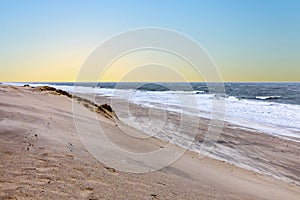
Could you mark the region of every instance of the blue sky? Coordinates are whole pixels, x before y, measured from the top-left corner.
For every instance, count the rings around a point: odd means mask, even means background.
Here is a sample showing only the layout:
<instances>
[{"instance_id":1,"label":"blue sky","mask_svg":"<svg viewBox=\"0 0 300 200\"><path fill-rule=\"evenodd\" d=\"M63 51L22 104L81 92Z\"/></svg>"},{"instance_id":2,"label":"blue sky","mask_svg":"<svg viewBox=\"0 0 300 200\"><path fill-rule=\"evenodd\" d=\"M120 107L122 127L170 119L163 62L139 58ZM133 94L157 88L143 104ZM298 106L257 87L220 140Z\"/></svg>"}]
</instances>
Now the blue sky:
<instances>
[{"instance_id":1,"label":"blue sky","mask_svg":"<svg viewBox=\"0 0 300 200\"><path fill-rule=\"evenodd\" d=\"M189 36L205 47L219 68L224 81L300 81L300 1L282 1L270 0L260 1L256 0L252 1L227 0L223 1L178 1L174 0L114 1L38 1L30 0L24 1L0 0L0 81L14 81L21 80L36 81L51 80L58 81L73 80L82 62L92 50L104 40L120 32L140 27L162 27L176 30ZM60 71L68 73L66 77L53 77Z\"/></svg>"}]
</instances>

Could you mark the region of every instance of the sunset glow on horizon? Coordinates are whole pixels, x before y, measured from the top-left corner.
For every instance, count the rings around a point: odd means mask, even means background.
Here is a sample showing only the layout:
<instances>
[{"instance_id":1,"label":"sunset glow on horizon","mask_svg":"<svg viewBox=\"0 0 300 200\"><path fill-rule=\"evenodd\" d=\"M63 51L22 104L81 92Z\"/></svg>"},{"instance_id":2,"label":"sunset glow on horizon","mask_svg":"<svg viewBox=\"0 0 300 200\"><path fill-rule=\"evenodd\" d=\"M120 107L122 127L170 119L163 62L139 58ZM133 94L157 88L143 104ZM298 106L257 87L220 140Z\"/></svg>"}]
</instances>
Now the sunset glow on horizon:
<instances>
[{"instance_id":1,"label":"sunset glow on horizon","mask_svg":"<svg viewBox=\"0 0 300 200\"><path fill-rule=\"evenodd\" d=\"M287 81L296 82L300 81L300 1L270 1L240 1L236 0L220 1L215 0L211 1L137 1L133 0L125 1L55 1L14 1L2 0L0 4L0 82L70 82L75 81L82 65L95 48L113 36L122 32L142 27L159 27L177 31L190 37L203 47L216 65L218 69L222 80L228 82L257 82L262 81L266 82ZM169 67L157 66L135 70L135 75L126 76L126 71L130 71L133 66L142 65L143 58L148 64L150 59L136 53L117 60L100 80L112 82L117 81L154 81L164 82L181 81L178 74L184 76L186 81L196 82L206 81L186 63L174 57L165 55L163 59L168 60ZM158 58L157 52L150 53L156 56L153 61L154 64Z\"/></svg>"}]
</instances>

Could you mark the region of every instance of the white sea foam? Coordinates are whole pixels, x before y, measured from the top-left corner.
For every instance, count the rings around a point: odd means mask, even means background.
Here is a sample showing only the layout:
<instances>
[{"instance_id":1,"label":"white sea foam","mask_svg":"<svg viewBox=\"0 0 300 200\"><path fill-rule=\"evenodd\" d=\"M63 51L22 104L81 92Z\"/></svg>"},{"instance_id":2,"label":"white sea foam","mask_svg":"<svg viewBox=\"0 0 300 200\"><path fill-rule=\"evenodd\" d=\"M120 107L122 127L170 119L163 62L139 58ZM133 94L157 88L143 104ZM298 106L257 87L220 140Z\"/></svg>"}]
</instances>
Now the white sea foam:
<instances>
[{"instance_id":1,"label":"white sea foam","mask_svg":"<svg viewBox=\"0 0 300 200\"><path fill-rule=\"evenodd\" d=\"M241 99L241 100L231 96L218 97L220 98L224 98L226 113L225 121L227 121L251 129L255 129L264 133L288 137L300 138L300 105L296 105L276 103L257 100L249 100ZM92 94L111 97L124 98L136 104L158 108L162 108L166 110L191 115L208 118L212 118L213 106L214 94L203 94L202 92L192 91L152 91L130 90L124 90L104 88L97 88L78 86L74 90L74 86L58 85L49 85L59 89L61 89L66 91L87 94ZM29 84L32 86L39 86L48 85L50 84ZM24 85L24 83L10 83L10 84L19 86ZM271 97L258 97L261 99L267 99Z\"/></svg>"},{"instance_id":2,"label":"white sea foam","mask_svg":"<svg viewBox=\"0 0 300 200\"><path fill-rule=\"evenodd\" d=\"M282 97L280 96L256 96L256 99L264 100L273 99L278 99Z\"/></svg>"},{"instance_id":3,"label":"white sea foam","mask_svg":"<svg viewBox=\"0 0 300 200\"><path fill-rule=\"evenodd\" d=\"M284 104L251 100L240 100L234 97L229 97L224 99L225 101L226 114L225 121L227 121L251 129L255 129L264 133L290 137L300 138L300 106L298 105ZM214 112L212 102L215 95L206 94L195 95L195 93L189 92L175 92L165 91L161 92L145 91L135 91L128 100L134 103L158 108L162 107L169 111L182 112L191 115L196 115L200 117L211 118L212 112ZM192 99L196 98L198 104L187 102L187 99ZM180 100L185 99L183 104ZM186 98L182 98L184 94ZM200 112L195 112L196 110Z\"/></svg>"}]
</instances>

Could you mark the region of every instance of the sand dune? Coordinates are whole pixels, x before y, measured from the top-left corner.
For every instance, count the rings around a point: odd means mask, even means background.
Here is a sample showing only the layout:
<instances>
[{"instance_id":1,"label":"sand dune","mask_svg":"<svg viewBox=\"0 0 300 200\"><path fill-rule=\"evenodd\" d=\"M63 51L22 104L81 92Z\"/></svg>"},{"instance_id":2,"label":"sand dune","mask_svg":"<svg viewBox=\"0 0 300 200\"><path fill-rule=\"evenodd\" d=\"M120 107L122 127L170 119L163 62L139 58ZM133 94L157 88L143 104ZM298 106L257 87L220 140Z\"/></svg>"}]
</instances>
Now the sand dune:
<instances>
[{"instance_id":1,"label":"sand dune","mask_svg":"<svg viewBox=\"0 0 300 200\"><path fill-rule=\"evenodd\" d=\"M0 199L296 199L300 198L300 188L295 184L287 183L277 179L240 168L228 163L209 158L199 159L196 153L187 151L181 158L171 165L158 171L138 174L122 172L95 159L86 149L77 133L73 118L72 99L64 95L59 95L29 87L16 87L8 86L1 84L0 90ZM106 131L116 144L131 151L151 151L165 145L163 141L153 138L146 140L135 139L122 134L122 128L137 135L145 134L107 116L95 112L75 99L77 108L77 120L88 127L87 132L92 135L97 135L97 130L89 126L96 116L100 125ZM108 156L117 156L115 152L111 152L109 145L106 152ZM242 140L252 139L245 132Z\"/></svg>"}]
</instances>

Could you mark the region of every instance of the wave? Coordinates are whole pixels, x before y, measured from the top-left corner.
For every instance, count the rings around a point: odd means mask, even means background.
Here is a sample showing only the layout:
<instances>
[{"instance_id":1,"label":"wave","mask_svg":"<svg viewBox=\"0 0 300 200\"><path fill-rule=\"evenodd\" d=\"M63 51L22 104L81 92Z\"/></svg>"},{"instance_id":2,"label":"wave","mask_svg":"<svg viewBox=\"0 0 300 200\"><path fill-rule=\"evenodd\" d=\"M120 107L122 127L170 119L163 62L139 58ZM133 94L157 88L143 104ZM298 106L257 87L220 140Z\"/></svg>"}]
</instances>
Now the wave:
<instances>
[{"instance_id":1,"label":"wave","mask_svg":"<svg viewBox=\"0 0 300 200\"><path fill-rule=\"evenodd\" d=\"M206 93L206 91L196 91L195 94L202 94Z\"/></svg>"},{"instance_id":2,"label":"wave","mask_svg":"<svg viewBox=\"0 0 300 200\"><path fill-rule=\"evenodd\" d=\"M252 99L243 99L232 96L225 95L203 94L195 95L195 93L171 92L159 92L147 91L142 94L138 91L128 100L136 104L145 105L158 108L163 108L169 111L177 112L207 118L211 118L211 113L216 112L212 104L212 100L215 99L223 100L225 105L226 113L225 121L245 127L253 128L264 133L290 137L300 138L300 126L298 122L300 119L300 105L287 104L263 101L259 102ZM267 97L260 97L264 99L275 98L281 98L278 96L265 96ZM183 102L179 101L183 100Z\"/></svg>"},{"instance_id":3,"label":"wave","mask_svg":"<svg viewBox=\"0 0 300 200\"><path fill-rule=\"evenodd\" d=\"M130 89L120 89L79 86L76 87L68 85L54 85L52 84L53 87L73 93L92 94L103 96L125 99L133 103L145 106L163 108L168 111L183 113L190 115L207 118L211 118L211 114L215 111L212 102L215 99L224 101L226 112L226 116L225 121L251 128L255 127L256 130L266 133L285 136L300 138L300 127L299 123L300 117L300 105L294 104L287 104L284 102L269 102L270 99L284 99L279 96L257 96L253 98L241 97L237 97L230 95L211 94L206 92L202 93L202 90L186 91L150 91ZM30 84L32 86L51 85L46 83ZM13 83L13 85L24 85L24 83Z\"/></svg>"},{"instance_id":4,"label":"wave","mask_svg":"<svg viewBox=\"0 0 300 200\"><path fill-rule=\"evenodd\" d=\"M282 97L280 96L256 96L256 99L263 100L277 99L280 99Z\"/></svg>"}]
</instances>

